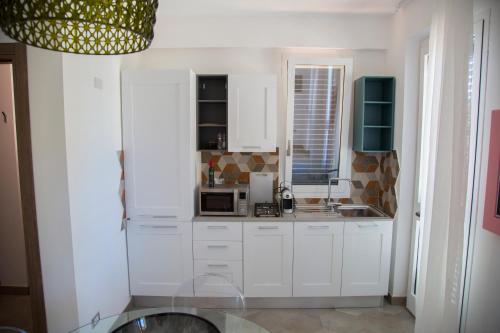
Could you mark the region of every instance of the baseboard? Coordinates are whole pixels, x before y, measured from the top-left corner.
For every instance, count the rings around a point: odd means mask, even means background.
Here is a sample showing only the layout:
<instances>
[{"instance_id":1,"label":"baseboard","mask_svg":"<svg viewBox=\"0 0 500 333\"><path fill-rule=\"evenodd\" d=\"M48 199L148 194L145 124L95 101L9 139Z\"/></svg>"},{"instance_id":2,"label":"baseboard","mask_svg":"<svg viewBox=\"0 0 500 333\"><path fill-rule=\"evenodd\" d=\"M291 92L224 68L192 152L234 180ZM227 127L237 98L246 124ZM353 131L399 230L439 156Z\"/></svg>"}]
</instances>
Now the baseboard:
<instances>
[{"instance_id":1,"label":"baseboard","mask_svg":"<svg viewBox=\"0 0 500 333\"><path fill-rule=\"evenodd\" d=\"M9 286L0 286L0 295L29 295L30 293L29 287Z\"/></svg>"},{"instance_id":2,"label":"baseboard","mask_svg":"<svg viewBox=\"0 0 500 333\"><path fill-rule=\"evenodd\" d=\"M399 305L405 307L406 305L406 297L404 297L392 296L390 293L386 296L385 297L391 305Z\"/></svg>"},{"instance_id":3,"label":"baseboard","mask_svg":"<svg viewBox=\"0 0 500 333\"><path fill-rule=\"evenodd\" d=\"M379 307L383 305L383 296L368 296L366 297L245 297L246 307L250 309L255 308L346 308ZM234 302L226 298L206 297L184 297L179 300L184 306L203 308L233 308ZM132 300L133 306L137 308L148 307L167 307L171 306L171 297L145 296L134 296Z\"/></svg>"}]
</instances>

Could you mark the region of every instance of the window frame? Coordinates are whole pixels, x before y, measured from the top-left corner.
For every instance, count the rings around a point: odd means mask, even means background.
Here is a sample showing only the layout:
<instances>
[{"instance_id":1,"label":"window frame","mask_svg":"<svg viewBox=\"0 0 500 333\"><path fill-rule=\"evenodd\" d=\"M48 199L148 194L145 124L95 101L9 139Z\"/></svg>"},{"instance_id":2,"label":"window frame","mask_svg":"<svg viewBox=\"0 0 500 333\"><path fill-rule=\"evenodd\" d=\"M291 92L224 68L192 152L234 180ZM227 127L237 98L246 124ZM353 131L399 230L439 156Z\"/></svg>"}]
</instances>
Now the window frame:
<instances>
[{"instance_id":1,"label":"window frame","mask_svg":"<svg viewBox=\"0 0 500 333\"><path fill-rule=\"evenodd\" d=\"M287 116L286 140L285 173L285 181L292 185L293 142L295 85L295 67L301 65L311 65L344 67L343 76L343 83L340 96L342 96L341 107L341 122L340 149L339 178L351 178L351 155L349 147L349 140L352 98L353 72L353 58L340 58L334 57L330 58L308 57L289 57L287 63L287 108L286 112ZM328 185L294 185L293 191L296 198L326 198L328 194ZM349 198L351 193L351 187L349 182L341 181L336 185L332 185L331 190L331 198Z\"/></svg>"}]
</instances>

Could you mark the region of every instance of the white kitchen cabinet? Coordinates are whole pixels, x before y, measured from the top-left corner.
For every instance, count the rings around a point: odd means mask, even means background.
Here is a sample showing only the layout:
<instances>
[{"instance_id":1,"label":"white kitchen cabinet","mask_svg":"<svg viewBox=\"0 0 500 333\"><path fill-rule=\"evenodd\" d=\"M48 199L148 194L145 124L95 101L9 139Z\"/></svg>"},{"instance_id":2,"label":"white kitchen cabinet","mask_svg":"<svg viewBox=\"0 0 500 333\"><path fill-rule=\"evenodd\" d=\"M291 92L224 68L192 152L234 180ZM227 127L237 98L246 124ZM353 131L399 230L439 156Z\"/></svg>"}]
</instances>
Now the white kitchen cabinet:
<instances>
[{"instance_id":1,"label":"white kitchen cabinet","mask_svg":"<svg viewBox=\"0 0 500 333\"><path fill-rule=\"evenodd\" d=\"M195 161L194 74L186 70L133 70L122 72L122 114L126 198L127 216L131 219L155 219L190 220L194 215Z\"/></svg>"},{"instance_id":2,"label":"white kitchen cabinet","mask_svg":"<svg viewBox=\"0 0 500 333\"><path fill-rule=\"evenodd\" d=\"M180 288L183 284L193 278L192 230L192 223L186 222L169 222L165 221L153 222L145 220L129 222L127 230L130 288L131 295L144 296L172 296L180 289L184 296L193 296L184 286Z\"/></svg>"},{"instance_id":3,"label":"white kitchen cabinet","mask_svg":"<svg viewBox=\"0 0 500 333\"><path fill-rule=\"evenodd\" d=\"M295 224L294 233L293 297L327 297L340 296L342 272L342 258L344 222L301 222Z\"/></svg>"},{"instance_id":4,"label":"white kitchen cabinet","mask_svg":"<svg viewBox=\"0 0 500 333\"><path fill-rule=\"evenodd\" d=\"M288 297L292 296L292 272L293 250L293 223L283 222L245 222L243 227L244 265L244 292L246 297Z\"/></svg>"},{"instance_id":5,"label":"white kitchen cabinet","mask_svg":"<svg viewBox=\"0 0 500 333\"><path fill-rule=\"evenodd\" d=\"M252 75L247 74L243 75L229 75L228 80L228 151L233 152L273 152L276 150L277 116L277 92L276 77L273 75Z\"/></svg>"},{"instance_id":6,"label":"white kitchen cabinet","mask_svg":"<svg viewBox=\"0 0 500 333\"><path fill-rule=\"evenodd\" d=\"M370 221L353 222L345 223L342 278L341 296L379 296L386 295L388 291L388 287L391 255L392 233L393 224L392 221Z\"/></svg>"}]
</instances>

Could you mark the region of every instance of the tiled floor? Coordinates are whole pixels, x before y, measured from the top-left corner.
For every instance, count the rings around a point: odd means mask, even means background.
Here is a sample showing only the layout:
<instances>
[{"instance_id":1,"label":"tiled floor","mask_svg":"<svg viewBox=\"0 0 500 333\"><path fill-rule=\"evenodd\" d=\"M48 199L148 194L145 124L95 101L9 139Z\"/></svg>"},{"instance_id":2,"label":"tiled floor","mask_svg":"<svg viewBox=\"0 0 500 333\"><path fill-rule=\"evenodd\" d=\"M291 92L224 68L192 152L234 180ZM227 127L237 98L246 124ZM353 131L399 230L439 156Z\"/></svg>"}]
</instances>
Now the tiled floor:
<instances>
[{"instance_id":1,"label":"tiled floor","mask_svg":"<svg viewBox=\"0 0 500 333\"><path fill-rule=\"evenodd\" d=\"M400 306L394 306L386 304L384 307L378 308L352 309L264 309L260 310L254 309L248 309L243 317L258 324L273 333L412 333L414 330L414 318L408 313L406 309Z\"/></svg>"},{"instance_id":2,"label":"tiled floor","mask_svg":"<svg viewBox=\"0 0 500 333\"><path fill-rule=\"evenodd\" d=\"M21 328L28 332L32 332L31 310L30 301L30 296L24 295L0 295L0 326L11 326Z\"/></svg>"}]
</instances>

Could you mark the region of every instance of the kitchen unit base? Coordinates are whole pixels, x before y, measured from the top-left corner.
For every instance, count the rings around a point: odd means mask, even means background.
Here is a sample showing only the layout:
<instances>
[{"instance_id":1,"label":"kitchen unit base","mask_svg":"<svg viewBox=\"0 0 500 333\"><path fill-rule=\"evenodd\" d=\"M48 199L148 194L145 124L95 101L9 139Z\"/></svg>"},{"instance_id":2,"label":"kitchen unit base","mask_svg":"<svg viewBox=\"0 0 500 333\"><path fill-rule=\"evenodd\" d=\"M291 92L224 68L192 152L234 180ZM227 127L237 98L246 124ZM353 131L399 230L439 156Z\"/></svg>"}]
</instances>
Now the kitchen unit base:
<instances>
[{"instance_id":1,"label":"kitchen unit base","mask_svg":"<svg viewBox=\"0 0 500 333\"><path fill-rule=\"evenodd\" d=\"M381 307L384 303L384 296L360 296L358 297L249 297L245 298L247 308L318 308L362 308ZM231 308L234 303L226 298L204 297L186 297L182 299L182 303L197 308ZM132 303L134 307L159 307L171 305L171 297L141 296L133 296Z\"/></svg>"}]
</instances>

